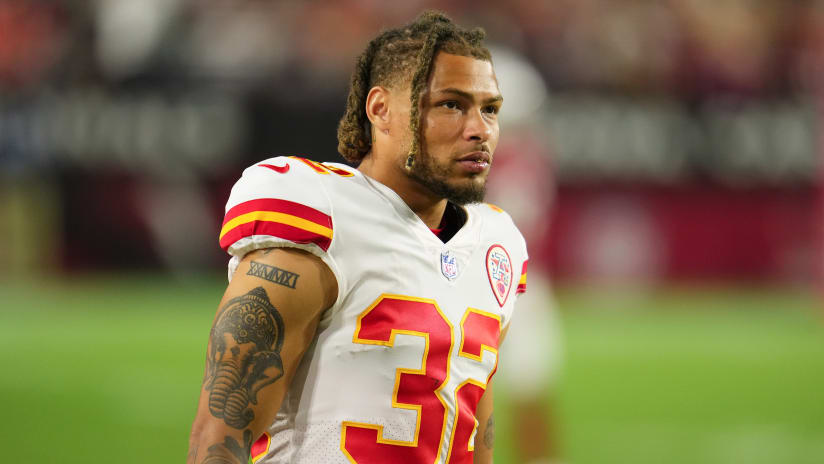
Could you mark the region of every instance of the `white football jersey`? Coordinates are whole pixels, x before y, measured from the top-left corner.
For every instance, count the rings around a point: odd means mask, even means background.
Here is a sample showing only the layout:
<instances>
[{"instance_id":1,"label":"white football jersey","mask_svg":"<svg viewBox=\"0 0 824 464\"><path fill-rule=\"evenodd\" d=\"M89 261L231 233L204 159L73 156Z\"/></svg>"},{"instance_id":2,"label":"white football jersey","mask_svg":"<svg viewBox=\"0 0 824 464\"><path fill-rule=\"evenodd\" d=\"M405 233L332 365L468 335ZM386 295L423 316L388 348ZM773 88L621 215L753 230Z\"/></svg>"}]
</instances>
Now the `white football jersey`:
<instances>
[{"instance_id":1,"label":"white football jersey","mask_svg":"<svg viewBox=\"0 0 824 464\"><path fill-rule=\"evenodd\" d=\"M322 315L316 337L304 356L276 419L251 449L254 463L324 464L329 463L471 463L476 424L475 408L497 366L497 351L501 330L509 323L517 293L525 290L527 254L524 240L508 215L497 207L482 203L465 206L467 222L446 244L437 238L393 190L345 165L318 163L300 158L278 157L250 166L232 189L220 238L221 246L233 256L228 267L230 279L240 259L251 250L273 247L297 247L319 256L336 276L339 292L335 304Z\"/></svg>"}]
</instances>

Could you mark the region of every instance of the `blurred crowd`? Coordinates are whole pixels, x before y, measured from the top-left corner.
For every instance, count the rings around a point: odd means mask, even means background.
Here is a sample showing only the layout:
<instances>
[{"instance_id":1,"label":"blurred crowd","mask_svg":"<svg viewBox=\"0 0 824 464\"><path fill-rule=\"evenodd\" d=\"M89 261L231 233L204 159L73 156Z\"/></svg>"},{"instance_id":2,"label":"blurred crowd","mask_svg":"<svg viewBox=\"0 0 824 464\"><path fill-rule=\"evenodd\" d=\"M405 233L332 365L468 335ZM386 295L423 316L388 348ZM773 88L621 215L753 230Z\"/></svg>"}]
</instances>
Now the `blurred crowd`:
<instances>
[{"instance_id":1,"label":"blurred crowd","mask_svg":"<svg viewBox=\"0 0 824 464\"><path fill-rule=\"evenodd\" d=\"M243 166L275 154L298 154L322 161L337 161L335 129L343 108L352 64L369 39L382 29L406 22L428 7L443 10L463 25L482 25L487 31L504 95L502 152L546 158L542 207L552 208L555 184L573 191L561 196L582 209L574 190L580 187L670 185L764 186L786 190L817 185L824 90L824 0L515 0L511 1L475 0L385 2L377 0L92 0L81 2L46 0L0 0L0 191L7 200L0 203L0 235L22 236L48 222L56 230L51 240L58 262L68 267L147 266L184 262L196 268L223 260L212 243L227 191ZM129 250L91 236L114 236L138 245ZM184 234L170 232L168 225L186 223ZM38 210L39 220L16 212Z\"/></svg>"},{"instance_id":2,"label":"blurred crowd","mask_svg":"<svg viewBox=\"0 0 824 464\"><path fill-rule=\"evenodd\" d=\"M683 165L680 152L697 145L693 152L750 151L746 140L727 146L713 138L713 132L730 130L720 121L741 116L745 126L755 128L739 138L752 138L791 126L788 158L798 158L791 181L810 171L813 95L821 94L824 71L824 2L817 0L780 1L626 0L411 1L398 4L371 0L316 1L210 0L103 0L83 2L40 0L0 0L0 166L10 169L18 167L114 163L140 169L169 170L168 164L183 164L183 170L219 168L244 163L274 151L309 153L317 159L336 159L333 127L340 115L353 60L379 29L408 21L424 8L441 8L464 24L483 24L493 47L506 50L528 65L556 101L546 105L538 124L552 127L559 140L546 140L559 148L561 178L572 178L599 165L609 174L611 160L631 178L651 170L657 180L673 176L656 164ZM588 147L590 133L635 133L651 142L642 145L624 140L609 157L599 146ZM701 155L686 153L688 166L701 165ZM585 128L582 137L567 133L569 126ZM509 83L508 95L519 91L520 79ZM663 160L661 153L676 144L676 154ZM660 132L667 134L663 147L655 144ZM777 113L776 120L764 122L763 113ZM637 167L623 158L642 158ZM511 103L504 113L520 110ZM529 96L516 102L540 100ZM783 143L768 138L766 145ZM763 176L773 172L762 165Z\"/></svg>"},{"instance_id":3,"label":"blurred crowd","mask_svg":"<svg viewBox=\"0 0 824 464\"><path fill-rule=\"evenodd\" d=\"M426 7L442 9L466 24L483 24L493 42L519 50L535 65L553 89L599 89L620 92L663 92L698 97L710 93L727 92L742 95L761 95L808 90L819 85L824 47L824 3L819 0L731 0L720 2L709 0L519 0L503 2L489 0L415 1L393 3L374 0L265 1L261 0L102 0L82 2L64 2L48 0L0 0L0 83L5 94L40 91L43 86L90 85L126 88L136 85L190 85L204 82L229 84L236 88L261 86L285 98L337 95L350 70L353 59L378 29L407 21Z\"/></svg>"}]
</instances>

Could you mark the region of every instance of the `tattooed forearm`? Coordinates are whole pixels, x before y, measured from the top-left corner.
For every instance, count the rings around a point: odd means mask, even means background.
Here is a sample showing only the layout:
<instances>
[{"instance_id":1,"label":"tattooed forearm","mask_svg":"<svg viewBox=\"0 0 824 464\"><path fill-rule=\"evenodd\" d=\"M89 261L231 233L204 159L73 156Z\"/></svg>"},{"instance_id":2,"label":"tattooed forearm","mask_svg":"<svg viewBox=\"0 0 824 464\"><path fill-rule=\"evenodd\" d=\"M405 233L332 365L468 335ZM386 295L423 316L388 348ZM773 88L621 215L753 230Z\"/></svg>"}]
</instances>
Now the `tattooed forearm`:
<instances>
[{"instance_id":1,"label":"tattooed forearm","mask_svg":"<svg viewBox=\"0 0 824 464\"><path fill-rule=\"evenodd\" d=\"M485 429L484 436L483 440L485 445L488 449L493 449L494 445L495 426L494 421L494 415L490 415Z\"/></svg>"},{"instance_id":2,"label":"tattooed forearm","mask_svg":"<svg viewBox=\"0 0 824 464\"><path fill-rule=\"evenodd\" d=\"M251 431L247 429L243 434L243 443L239 444L233 437L229 436L224 437L224 443L212 445L208 449L208 454L202 464L248 464L251 452L252 438Z\"/></svg>"},{"instance_id":3,"label":"tattooed forearm","mask_svg":"<svg viewBox=\"0 0 824 464\"><path fill-rule=\"evenodd\" d=\"M262 287L257 287L244 295L231 299L220 310L211 331L204 388L210 392L208 401L210 413L217 418L222 418L227 425L237 429L245 428L256 417L249 404L257 405L257 393L264 387L274 382L284 374L280 352L283 344L284 328L282 317L273 305Z\"/></svg>"},{"instance_id":4,"label":"tattooed forearm","mask_svg":"<svg viewBox=\"0 0 824 464\"><path fill-rule=\"evenodd\" d=\"M269 265L253 261L250 261L250 268L247 274L253 276L261 278L277 284L295 289L299 275L295 273L288 271Z\"/></svg>"},{"instance_id":5,"label":"tattooed forearm","mask_svg":"<svg viewBox=\"0 0 824 464\"><path fill-rule=\"evenodd\" d=\"M198 451L199 444L195 443L194 443L189 446L191 447L190 448L187 457L186 463L189 464L195 464L196 462Z\"/></svg>"}]
</instances>

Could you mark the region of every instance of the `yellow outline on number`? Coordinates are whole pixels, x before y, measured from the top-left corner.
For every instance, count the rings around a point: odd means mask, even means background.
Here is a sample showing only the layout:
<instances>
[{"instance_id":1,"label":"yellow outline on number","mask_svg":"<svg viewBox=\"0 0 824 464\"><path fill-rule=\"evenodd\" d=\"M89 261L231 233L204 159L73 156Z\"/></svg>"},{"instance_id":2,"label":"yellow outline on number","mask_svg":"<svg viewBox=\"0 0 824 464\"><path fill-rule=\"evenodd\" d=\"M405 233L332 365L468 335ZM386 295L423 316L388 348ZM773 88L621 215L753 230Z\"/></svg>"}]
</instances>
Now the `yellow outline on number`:
<instances>
[{"instance_id":1,"label":"yellow outline on number","mask_svg":"<svg viewBox=\"0 0 824 464\"><path fill-rule=\"evenodd\" d=\"M496 366L497 364L497 356L498 352L497 348L485 344L481 344L481 349L479 357L471 353L465 352L464 348L466 339L465 332L465 323L470 313L475 313L481 316L487 317L498 321L499 329L499 334L500 336L501 317L500 315L474 308L468 307L461 320L461 344L458 356L469 358L482 363L483 352L485 349L496 355Z\"/></svg>"},{"instance_id":2,"label":"yellow outline on number","mask_svg":"<svg viewBox=\"0 0 824 464\"><path fill-rule=\"evenodd\" d=\"M452 454L460 409L458 395L462 388L468 384L473 384L485 391L492 376L496 370L498 359L498 349L482 343L481 344L480 357L464 351L466 338L465 329L465 323L471 312L496 320L497 320L499 328L499 338L500 336L501 316L496 314L469 307L465 312L461 320L461 344L458 356L468 358L482 363L483 352L486 350L493 353L495 357L495 361L494 365L486 379L486 383L482 383L474 379L470 378L460 384L454 391L455 419L450 436L446 458L443 464L448 464ZM474 451L474 442L471 438L477 433L479 423L475 417L472 433L471 431L467 451Z\"/></svg>"},{"instance_id":3,"label":"yellow outline on number","mask_svg":"<svg viewBox=\"0 0 824 464\"><path fill-rule=\"evenodd\" d=\"M342 430L340 448L352 464L358 464L345 448L347 426L352 426L377 430L377 443L409 447L417 447L419 438L422 405L415 405L397 402L397 398L401 374L405 373L421 375L426 373L426 363L430 346L429 333L407 330L391 329L388 341L361 339L359 335L363 318L385 299L390 299L419 302L431 304L449 327L450 339L448 352L446 358L446 376L439 386L433 392L442 404L444 411L440 439L436 450L434 463L438 461L443 443L449 412L449 406L442 396L441 392L448 383L450 376L450 362L452 350L454 343L454 327L442 311L435 300L423 298L392 294L381 294L371 305L358 316L356 327L353 337L353 343L377 345L392 347L397 333L424 337L425 347L421 363L421 369L397 368L392 398L392 407L416 411L416 424L414 438L412 442L393 440L383 438L383 425L371 424L349 421L342 422Z\"/></svg>"}]
</instances>

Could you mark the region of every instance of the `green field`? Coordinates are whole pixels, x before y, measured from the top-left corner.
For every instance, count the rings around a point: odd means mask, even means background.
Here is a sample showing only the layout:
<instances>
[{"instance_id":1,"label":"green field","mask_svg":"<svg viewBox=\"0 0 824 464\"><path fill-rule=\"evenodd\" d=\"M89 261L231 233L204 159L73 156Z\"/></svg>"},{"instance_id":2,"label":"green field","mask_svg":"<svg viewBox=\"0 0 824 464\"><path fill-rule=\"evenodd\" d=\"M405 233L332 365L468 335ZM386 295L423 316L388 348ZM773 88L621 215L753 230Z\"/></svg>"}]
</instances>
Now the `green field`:
<instances>
[{"instance_id":1,"label":"green field","mask_svg":"<svg viewBox=\"0 0 824 464\"><path fill-rule=\"evenodd\" d=\"M705 464L811 464L824 462L824 314L812 292L798 289L732 289L706 288L660 290L642 297L582 289L562 289L558 294L565 340L565 368L558 389L558 420L566 461L572 464L700 463ZM0 284L0 388L2 463L169 463L185 461L188 434L201 378L206 338L224 284L218 277L180 282L151 277L131 277ZM499 436L496 463L514 462L507 428L505 391L499 389Z\"/></svg>"}]
</instances>

